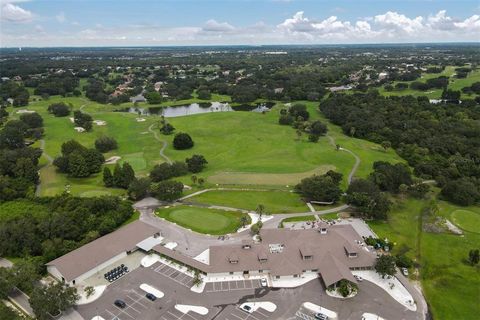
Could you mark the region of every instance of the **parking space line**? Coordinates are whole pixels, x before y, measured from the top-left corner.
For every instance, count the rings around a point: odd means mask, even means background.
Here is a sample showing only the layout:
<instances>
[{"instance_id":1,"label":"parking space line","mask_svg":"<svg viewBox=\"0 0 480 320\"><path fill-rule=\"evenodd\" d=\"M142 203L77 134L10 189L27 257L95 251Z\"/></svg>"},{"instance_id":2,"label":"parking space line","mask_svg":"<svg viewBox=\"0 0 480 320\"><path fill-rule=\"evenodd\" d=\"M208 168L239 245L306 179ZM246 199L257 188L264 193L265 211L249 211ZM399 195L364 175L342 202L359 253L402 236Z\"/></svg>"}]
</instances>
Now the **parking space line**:
<instances>
[{"instance_id":1,"label":"parking space line","mask_svg":"<svg viewBox=\"0 0 480 320\"><path fill-rule=\"evenodd\" d=\"M236 318L237 318L241 320L245 320L247 318L242 318L239 316L235 314L231 313L230 315L235 317Z\"/></svg>"},{"instance_id":2,"label":"parking space line","mask_svg":"<svg viewBox=\"0 0 480 320\"><path fill-rule=\"evenodd\" d=\"M138 301L142 300L143 297L140 298L136 300L128 295L126 296L131 299L133 302L134 300L133 305L138 304L144 308L148 308L148 307L144 305L140 302Z\"/></svg>"},{"instance_id":3,"label":"parking space line","mask_svg":"<svg viewBox=\"0 0 480 320\"><path fill-rule=\"evenodd\" d=\"M255 311L263 316L268 318L268 315L264 314L265 313L260 312L260 308Z\"/></svg>"},{"instance_id":4,"label":"parking space line","mask_svg":"<svg viewBox=\"0 0 480 320\"><path fill-rule=\"evenodd\" d=\"M104 310L112 316L112 320L116 318L119 318L117 319L122 320L120 318L111 312L107 309Z\"/></svg>"},{"instance_id":5,"label":"parking space line","mask_svg":"<svg viewBox=\"0 0 480 320\"><path fill-rule=\"evenodd\" d=\"M120 308L116 306L114 307L117 309L122 313L123 313L129 317L133 319L135 319L135 317L134 317L125 311Z\"/></svg>"}]
</instances>

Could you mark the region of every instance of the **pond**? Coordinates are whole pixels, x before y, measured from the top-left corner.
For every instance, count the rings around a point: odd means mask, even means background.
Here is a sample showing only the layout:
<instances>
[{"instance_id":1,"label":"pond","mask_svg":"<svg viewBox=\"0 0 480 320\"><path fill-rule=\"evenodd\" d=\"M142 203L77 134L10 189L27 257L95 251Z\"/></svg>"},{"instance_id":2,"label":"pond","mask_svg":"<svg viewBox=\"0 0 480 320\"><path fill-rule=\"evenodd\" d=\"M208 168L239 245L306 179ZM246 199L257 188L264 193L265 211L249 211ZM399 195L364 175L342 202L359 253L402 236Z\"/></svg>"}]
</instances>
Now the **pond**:
<instances>
[{"instance_id":1,"label":"pond","mask_svg":"<svg viewBox=\"0 0 480 320\"><path fill-rule=\"evenodd\" d=\"M162 115L166 117L176 117L197 114L213 112L247 111L256 112L265 112L270 110L275 104L274 102L270 102L253 104L246 104L235 106L230 106L230 104L225 102L208 102L204 103L194 103L187 105L170 106L166 107L161 106L147 107L132 107L116 110L114 111L122 112L126 112L138 114L143 116L155 114L156 115Z\"/></svg>"}]
</instances>

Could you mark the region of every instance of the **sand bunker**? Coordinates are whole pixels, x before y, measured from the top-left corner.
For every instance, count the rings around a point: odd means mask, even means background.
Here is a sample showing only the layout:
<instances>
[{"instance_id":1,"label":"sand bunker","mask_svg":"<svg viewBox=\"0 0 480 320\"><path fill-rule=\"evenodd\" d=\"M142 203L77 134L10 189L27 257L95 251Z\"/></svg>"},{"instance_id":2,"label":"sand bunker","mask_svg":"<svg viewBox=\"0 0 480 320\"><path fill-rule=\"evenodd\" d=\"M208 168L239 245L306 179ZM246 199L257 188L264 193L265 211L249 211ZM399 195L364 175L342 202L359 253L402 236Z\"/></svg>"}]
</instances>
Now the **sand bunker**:
<instances>
[{"instance_id":1,"label":"sand bunker","mask_svg":"<svg viewBox=\"0 0 480 320\"><path fill-rule=\"evenodd\" d=\"M113 156L105 160L105 164L114 164L122 158L119 156Z\"/></svg>"},{"instance_id":2,"label":"sand bunker","mask_svg":"<svg viewBox=\"0 0 480 320\"><path fill-rule=\"evenodd\" d=\"M80 133L83 132L85 132L85 129L82 127L74 127L74 131L75 130Z\"/></svg>"},{"instance_id":3,"label":"sand bunker","mask_svg":"<svg viewBox=\"0 0 480 320\"><path fill-rule=\"evenodd\" d=\"M95 120L92 122L99 126L105 126L107 124L106 121L100 120Z\"/></svg>"},{"instance_id":4,"label":"sand bunker","mask_svg":"<svg viewBox=\"0 0 480 320\"><path fill-rule=\"evenodd\" d=\"M28 110L24 109L21 109L15 112L18 114L31 113L35 113L35 111Z\"/></svg>"},{"instance_id":5,"label":"sand bunker","mask_svg":"<svg viewBox=\"0 0 480 320\"><path fill-rule=\"evenodd\" d=\"M147 120L144 118L136 118L137 123L138 122L143 122Z\"/></svg>"}]
</instances>

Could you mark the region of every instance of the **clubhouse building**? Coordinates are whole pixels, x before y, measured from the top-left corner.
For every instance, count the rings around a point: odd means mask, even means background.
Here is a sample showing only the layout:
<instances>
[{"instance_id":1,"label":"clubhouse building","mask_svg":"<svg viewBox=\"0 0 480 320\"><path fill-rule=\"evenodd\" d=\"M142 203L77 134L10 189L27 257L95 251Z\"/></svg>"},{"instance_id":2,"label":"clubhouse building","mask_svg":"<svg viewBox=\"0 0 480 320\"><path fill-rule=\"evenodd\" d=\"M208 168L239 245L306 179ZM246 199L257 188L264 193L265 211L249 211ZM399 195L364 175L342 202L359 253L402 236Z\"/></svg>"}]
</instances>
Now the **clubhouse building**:
<instances>
[{"instance_id":1,"label":"clubhouse building","mask_svg":"<svg viewBox=\"0 0 480 320\"><path fill-rule=\"evenodd\" d=\"M344 279L356 283L351 271L371 269L375 263L376 253L368 249L361 238L351 225L331 225L323 223L314 229L300 230L278 229L261 229L260 234L261 241L243 241L236 244L218 245L209 247L207 264L165 245L159 229L140 221L136 221L46 264L48 272L57 279L75 285L88 278L96 272L113 264L134 251L140 250L146 253L156 253L168 259L198 270L209 278L232 277L268 277L272 283L315 275L321 278L327 288Z\"/></svg>"}]
</instances>

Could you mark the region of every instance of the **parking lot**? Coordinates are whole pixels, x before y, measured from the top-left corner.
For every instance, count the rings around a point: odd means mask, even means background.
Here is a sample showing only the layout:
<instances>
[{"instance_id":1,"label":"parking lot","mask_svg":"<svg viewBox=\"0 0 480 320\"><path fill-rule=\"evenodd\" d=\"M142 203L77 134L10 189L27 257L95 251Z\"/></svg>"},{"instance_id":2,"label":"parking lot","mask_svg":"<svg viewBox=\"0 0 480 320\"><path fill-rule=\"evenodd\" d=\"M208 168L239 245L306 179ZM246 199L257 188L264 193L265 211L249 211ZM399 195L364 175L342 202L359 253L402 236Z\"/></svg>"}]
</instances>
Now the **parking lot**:
<instances>
[{"instance_id":1,"label":"parking lot","mask_svg":"<svg viewBox=\"0 0 480 320\"><path fill-rule=\"evenodd\" d=\"M198 320L209 319L208 315L206 316L202 316L198 314L193 312L183 313L179 311L174 308L171 308L164 313L157 319L166 320Z\"/></svg>"},{"instance_id":2,"label":"parking lot","mask_svg":"<svg viewBox=\"0 0 480 320\"><path fill-rule=\"evenodd\" d=\"M218 282L214 282L206 283L205 287L204 292L223 292L241 290L246 290L253 289L261 287L260 280L258 279L251 280L238 280Z\"/></svg>"},{"instance_id":3,"label":"parking lot","mask_svg":"<svg viewBox=\"0 0 480 320\"><path fill-rule=\"evenodd\" d=\"M296 315L295 313L296 319L307 320L316 320L313 312L307 309L302 306L296 313Z\"/></svg>"},{"instance_id":4,"label":"parking lot","mask_svg":"<svg viewBox=\"0 0 480 320\"><path fill-rule=\"evenodd\" d=\"M160 263L158 265L156 264L153 270L157 273L158 273L176 282L181 285L186 287L189 288L193 286L193 279L192 277L173 268L167 265Z\"/></svg>"},{"instance_id":5,"label":"parking lot","mask_svg":"<svg viewBox=\"0 0 480 320\"><path fill-rule=\"evenodd\" d=\"M151 308L154 303L146 298L143 292L132 289L121 298L126 304L126 308L120 308L113 304L109 306L102 311L98 310L98 315L107 320L123 320L140 319L142 318L141 314L149 308Z\"/></svg>"},{"instance_id":6,"label":"parking lot","mask_svg":"<svg viewBox=\"0 0 480 320\"><path fill-rule=\"evenodd\" d=\"M267 311L261 308L260 308L255 311L251 313L245 311L239 308L239 306L234 306L236 307L231 307L225 310L222 314L221 319L230 320L264 320L269 319L271 318L271 314Z\"/></svg>"}]
</instances>

